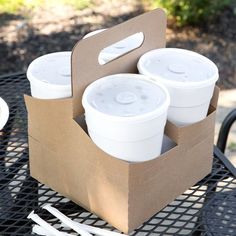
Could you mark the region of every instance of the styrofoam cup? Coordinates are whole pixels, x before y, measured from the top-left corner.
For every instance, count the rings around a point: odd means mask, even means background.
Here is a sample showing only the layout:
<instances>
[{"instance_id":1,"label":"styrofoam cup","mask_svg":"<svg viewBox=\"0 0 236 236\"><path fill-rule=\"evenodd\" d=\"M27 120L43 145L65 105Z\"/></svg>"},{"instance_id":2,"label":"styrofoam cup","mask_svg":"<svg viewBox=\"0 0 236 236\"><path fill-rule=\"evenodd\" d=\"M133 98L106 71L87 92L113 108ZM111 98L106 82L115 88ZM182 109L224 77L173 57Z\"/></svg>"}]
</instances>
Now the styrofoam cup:
<instances>
[{"instance_id":1,"label":"styrofoam cup","mask_svg":"<svg viewBox=\"0 0 236 236\"><path fill-rule=\"evenodd\" d=\"M170 107L168 113L168 120L169 120L179 126L184 126L203 120L207 115L208 110L211 98L212 98L215 84L219 76L217 66L209 59L197 53L187 50L175 48L163 48L149 51L140 57L137 67L140 73L148 76L156 81L162 82L167 88L170 94L170 100L171 98Z\"/></svg>"},{"instance_id":2,"label":"styrofoam cup","mask_svg":"<svg viewBox=\"0 0 236 236\"><path fill-rule=\"evenodd\" d=\"M64 52L57 52L44 55L39 57L32 61L27 70L27 77L30 82L31 92L32 96L37 98L44 99L54 99L71 97L72 93L71 88L71 51L66 51Z\"/></svg>"},{"instance_id":3,"label":"styrofoam cup","mask_svg":"<svg viewBox=\"0 0 236 236\"><path fill-rule=\"evenodd\" d=\"M0 129L1 131L3 127L4 127L8 120L9 116L9 108L6 102L0 97Z\"/></svg>"},{"instance_id":4,"label":"styrofoam cup","mask_svg":"<svg viewBox=\"0 0 236 236\"><path fill-rule=\"evenodd\" d=\"M94 143L104 151L109 154L120 159L132 162L140 162L153 159L160 155L164 130L167 117L167 112L170 101L168 92L164 86L150 80L145 76L137 74L114 74L102 78L90 84L86 89L82 98L82 103L85 110L85 116L89 134Z\"/></svg>"}]
</instances>

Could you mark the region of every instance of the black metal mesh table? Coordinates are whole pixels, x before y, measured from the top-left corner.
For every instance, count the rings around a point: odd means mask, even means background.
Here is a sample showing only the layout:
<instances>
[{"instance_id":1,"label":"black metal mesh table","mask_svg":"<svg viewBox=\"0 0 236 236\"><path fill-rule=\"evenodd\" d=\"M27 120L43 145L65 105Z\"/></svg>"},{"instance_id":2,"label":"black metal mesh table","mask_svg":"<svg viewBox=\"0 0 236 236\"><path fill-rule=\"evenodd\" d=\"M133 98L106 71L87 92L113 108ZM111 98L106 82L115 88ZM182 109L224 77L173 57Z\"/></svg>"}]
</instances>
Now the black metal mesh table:
<instances>
[{"instance_id":1,"label":"black metal mesh table","mask_svg":"<svg viewBox=\"0 0 236 236\"><path fill-rule=\"evenodd\" d=\"M28 161L27 119L26 109L24 104L23 93L29 93L29 84L24 73L0 77L0 95L8 104L10 108L10 117L8 123L0 133L0 236L11 235L21 236L22 235L32 235L32 222L27 219L27 215L33 210L53 225L60 227L59 221L52 217L53 216L41 209L41 206L47 203L53 204L57 208L71 218L83 223L111 230L115 230L114 228L93 214L88 212L44 185L41 184L29 176ZM214 148L214 160L211 174L206 177L179 197L165 208L150 219L138 229L131 233L131 235L222 235L236 235L236 176L234 168L217 148Z\"/></svg>"}]
</instances>

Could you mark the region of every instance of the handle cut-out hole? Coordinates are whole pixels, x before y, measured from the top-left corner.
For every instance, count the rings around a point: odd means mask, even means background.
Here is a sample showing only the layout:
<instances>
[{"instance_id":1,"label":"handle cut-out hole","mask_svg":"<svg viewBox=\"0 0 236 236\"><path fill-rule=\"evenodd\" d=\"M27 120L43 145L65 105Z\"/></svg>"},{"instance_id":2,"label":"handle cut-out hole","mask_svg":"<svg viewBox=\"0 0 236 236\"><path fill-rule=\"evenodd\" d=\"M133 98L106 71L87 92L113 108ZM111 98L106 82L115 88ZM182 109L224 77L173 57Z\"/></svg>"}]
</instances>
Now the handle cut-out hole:
<instances>
[{"instance_id":1,"label":"handle cut-out hole","mask_svg":"<svg viewBox=\"0 0 236 236\"><path fill-rule=\"evenodd\" d=\"M105 48L101 50L100 54L99 52L98 61L100 65L102 65L107 64L107 63L132 51L135 49L139 48L142 44L144 40L144 34L141 32L140 32L132 35Z\"/></svg>"}]
</instances>

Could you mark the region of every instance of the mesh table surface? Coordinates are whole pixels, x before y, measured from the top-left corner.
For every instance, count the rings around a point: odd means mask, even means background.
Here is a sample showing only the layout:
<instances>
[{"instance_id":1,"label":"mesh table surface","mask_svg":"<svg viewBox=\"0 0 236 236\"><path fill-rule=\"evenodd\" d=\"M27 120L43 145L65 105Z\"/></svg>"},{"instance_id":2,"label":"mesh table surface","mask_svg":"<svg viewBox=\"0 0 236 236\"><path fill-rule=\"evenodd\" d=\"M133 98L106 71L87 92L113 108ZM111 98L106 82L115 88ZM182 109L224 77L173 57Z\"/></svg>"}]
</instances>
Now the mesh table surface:
<instances>
[{"instance_id":1,"label":"mesh table surface","mask_svg":"<svg viewBox=\"0 0 236 236\"><path fill-rule=\"evenodd\" d=\"M27 215L33 210L54 226L60 228L60 222L47 212L40 207L49 202L69 217L79 222L111 230L115 230L113 227L102 220L95 215L85 210L44 185L38 182L29 176L28 157L27 122L27 116L23 98L24 93L29 93L29 84L24 74L16 74L14 75L4 76L0 77L0 95L8 104L10 108L10 116L8 122L0 134L0 236L11 235L21 236L22 235L32 235L32 222L27 219ZM218 235L236 235L236 184L235 171L229 163L224 161L224 156L215 148L215 156L213 164L212 173L206 177L179 197L133 232L129 235Z\"/></svg>"}]
</instances>

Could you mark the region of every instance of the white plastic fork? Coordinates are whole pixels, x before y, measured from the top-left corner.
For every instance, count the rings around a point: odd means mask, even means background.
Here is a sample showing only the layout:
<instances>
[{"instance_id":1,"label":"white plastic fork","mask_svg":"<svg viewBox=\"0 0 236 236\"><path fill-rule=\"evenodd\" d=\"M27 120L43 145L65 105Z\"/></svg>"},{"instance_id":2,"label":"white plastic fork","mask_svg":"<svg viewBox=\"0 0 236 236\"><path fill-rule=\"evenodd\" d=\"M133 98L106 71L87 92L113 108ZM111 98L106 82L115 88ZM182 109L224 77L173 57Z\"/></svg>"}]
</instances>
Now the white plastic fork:
<instances>
[{"instance_id":1,"label":"white plastic fork","mask_svg":"<svg viewBox=\"0 0 236 236\"><path fill-rule=\"evenodd\" d=\"M77 226L82 228L87 231L95 235L102 236L127 236L129 235L118 233L119 232L115 232L103 229L97 227L91 226L74 221L74 224L78 225ZM61 226L62 227L66 228L66 225L62 223Z\"/></svg>"},{"instance_id":2,"label":"white plastic fork","mask_svg":"<svg viewBox=\"0 0 236 236\"><path fill-rule=\"evenodd\" d=\"M32 229L32 232L39 235L48 236L55 236L49 232L46 229L39 225L34 225ZM61 232L64 236L72 236L72 235L67 233Z\"/></svg>"},{"instance_id":3,"label":"white plastic fork","mask_svg":"<svg viewBox=\"0 0 236 236\"><path fill-rule=\"evenodd\" d=\"M50 205L47 205L43 207L44 209L48 210L51 214L55 216L61 220L63 224L62 223L63 228L64 226L68 226L75 230L75 227L82 229L93 234L101 236L125 236L127 235L123 234L106 230L84 224L79 223L72 220L70 220L70 219L58 210ZM69 219L70 221L70 223L71 225L66 224L65 221L67 219ZM70 227L72 226L73 223L74 228ZM57 217L60 216L61 218Z\"/></svg>"},{"instance_id":4,"label":"white plastic fork","mask_svg":"<svg viewBox=\"0 0 236 236\"><path fill-rule=\"evenodd\" d=\"M85 228L80 227L73 222L75 221L73 221L58 210L50 205L48 204L46 205L44 205L43 208L50 212L53 215L63 222L64 224L68 226L72 229L78 233L82 236L93 236L88 232L84 229Z\"/></svg>"},{"instance_id":5,"label":"white plastic fork","mask_svg":"<svg viewBox=\"0 0 236 236\"><path fill-rule=\"evenodd\" d=\"M32 220L42 227L45 231L47 231L49 235L51 234L53 236L65 236L65 234L59 231L52 226L48 223L45 221L40 217L32 211L28 216L27 218Z\"/></svg>"}]
</instances>

